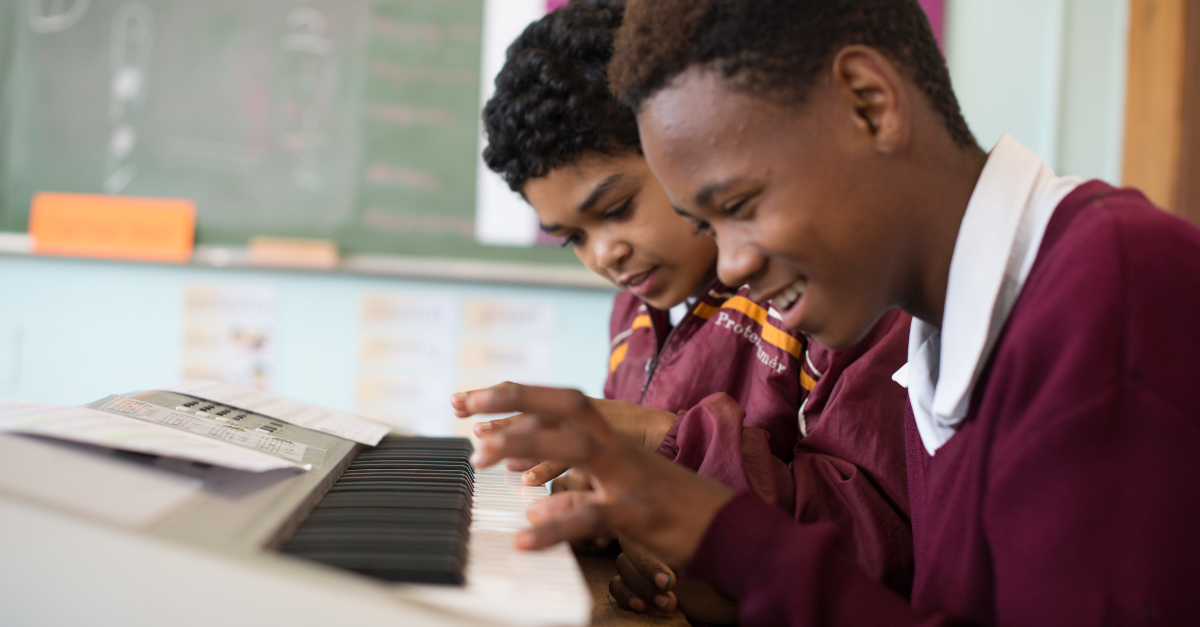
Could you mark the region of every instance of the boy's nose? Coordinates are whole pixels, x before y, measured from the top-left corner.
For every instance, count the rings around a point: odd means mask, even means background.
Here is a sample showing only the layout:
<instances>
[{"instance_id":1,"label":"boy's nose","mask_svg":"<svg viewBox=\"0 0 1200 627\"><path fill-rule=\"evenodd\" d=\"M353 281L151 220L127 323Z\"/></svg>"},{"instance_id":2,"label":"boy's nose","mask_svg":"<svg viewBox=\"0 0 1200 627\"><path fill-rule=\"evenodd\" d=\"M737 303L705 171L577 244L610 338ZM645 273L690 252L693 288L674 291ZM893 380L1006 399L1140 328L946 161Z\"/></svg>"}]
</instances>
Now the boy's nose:
<instances>
[{"instance_id":1,"label":"boy's nose","mask_svg":"<svg viewBox=\"0 0 1200 627\"><path fill-rule=\"evenodd\" d=\"M749 283L754 276L762 269L765 259L763 255L751 247L721 239L719 242L717 268L718 278L726 285L733 287L738 287Z\"/></svg>"},{"instance_id":2,"label":"boy's nose","mask_svg":"<svg viewBox=\"0 0 1200 627\"><path fill-rule=\"evenodd\" d=\"M597 264L604 269L613 270L619 270L623 260L631 253L631 248L628 243L619 238L607 238L601 237L596 239L595 251Z\"/></svg>"}]
</instances>

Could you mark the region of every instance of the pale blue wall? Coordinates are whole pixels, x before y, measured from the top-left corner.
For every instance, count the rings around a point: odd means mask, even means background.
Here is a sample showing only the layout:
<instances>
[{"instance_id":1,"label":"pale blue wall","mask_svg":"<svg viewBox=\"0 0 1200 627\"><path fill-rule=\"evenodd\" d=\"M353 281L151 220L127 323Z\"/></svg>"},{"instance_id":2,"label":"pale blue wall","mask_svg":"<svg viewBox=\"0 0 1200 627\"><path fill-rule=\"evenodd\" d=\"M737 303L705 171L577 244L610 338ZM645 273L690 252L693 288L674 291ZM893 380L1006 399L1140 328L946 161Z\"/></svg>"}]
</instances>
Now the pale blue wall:
<instances>
[{"instance_id":1,"label":"pale blue wall","mask_svg":"<svg viewBox=\"0 0 1200 627\"><path fill-rule=\"evenodd\" d=\"M955 89L966 118L979 143L988 150L1005 131L1039 154L1059 173L1120 182L1128 10L1128 0L949 0L947 4L945 51Z\"/></svg>"},{"instance_id":2,"label":"pale blue wall","mask_svg":"<svg viewBox=\"0 0 1200 627\"><path fill-rule=\"evenodd\" d=\"M335 274L257 270L219 270L206 268L0 255L0 398L80 404L111 394L171 383L181 376L184 289L191 284L274 286L279 294L277 369L274 390L283 395L347 411L355 408L359 364L360 300L365 292L387 292L551 301L560 311L554 335L556 369L552 383L581 388L592 395L601 395L607 362L607 325L613 293L601 291L432 282Z\"/></svg>"}]
</instances>

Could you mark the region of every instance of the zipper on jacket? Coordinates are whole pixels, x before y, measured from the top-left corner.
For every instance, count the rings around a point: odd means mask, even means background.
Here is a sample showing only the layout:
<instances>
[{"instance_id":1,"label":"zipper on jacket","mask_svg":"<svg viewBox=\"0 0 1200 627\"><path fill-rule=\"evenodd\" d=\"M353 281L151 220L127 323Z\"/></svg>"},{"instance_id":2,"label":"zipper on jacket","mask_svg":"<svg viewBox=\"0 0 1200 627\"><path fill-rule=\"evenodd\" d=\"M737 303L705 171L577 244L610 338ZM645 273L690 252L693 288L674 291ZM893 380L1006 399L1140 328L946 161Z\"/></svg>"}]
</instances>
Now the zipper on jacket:
<instances>
[{"instance_id":1,"label":"zipper on jacket","mask_svg":"<svg viewBox=\"0 0 1200 627\"><path fill-rule=\"evenodd\" d=\"M660 362L662 357L666 355L674 335L683 325L689 321L692 316L692 311L689 309L689 314L670 330L663 342L662 349L647 361L645 369L646 373L645 379L639 400L639 404L644 403L645 396L657 366Z\"/></svg>"},{"instance_id":2,"label":"zipper on jacket","mask_svg":"<svg viewBox=\"0 0 1200 627\"><path fill-rule=\"evenodd\" d=\"M648 360L646 364L645 371L646 375L641 393L642 398L638 400L644 400L644 395L646 394L658 360L656 355ZM665 348L666 341L664 341L664 350ZM668 334L668 341L670 337Z\"/></svg>"},{"instance_id":3,"label":"zipper on jacket","mask_svg":"<svg viewBox=\"0 0 1200 627\"><path fill-rule=\"evenodd\" d=\"M694 316L695 309L700 302L703 302L703 297L699 297L689 306L688 313L681 319L679 323L671 328L663 342L662 349L647 361L645 368L646 375L641 393L639 399L639 404L643 403L653 376L657 366L665 355L666 356L672 340L677 331L691 320Z\"/></svg>"}]
</instances>

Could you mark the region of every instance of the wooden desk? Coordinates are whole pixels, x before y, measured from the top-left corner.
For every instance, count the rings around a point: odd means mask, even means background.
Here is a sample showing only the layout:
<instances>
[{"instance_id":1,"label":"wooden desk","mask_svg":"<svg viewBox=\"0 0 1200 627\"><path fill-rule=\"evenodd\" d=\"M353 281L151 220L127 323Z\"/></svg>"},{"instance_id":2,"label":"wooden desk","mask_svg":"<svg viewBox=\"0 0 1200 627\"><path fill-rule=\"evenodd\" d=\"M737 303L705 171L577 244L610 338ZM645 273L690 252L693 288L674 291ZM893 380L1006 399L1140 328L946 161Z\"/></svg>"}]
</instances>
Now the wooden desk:
<instances>
[{"instance_id":1,"label":"wooden desk","mask_svg":"<svg viewBox=\"0 0 1200 627\"><path fill-rule=\"evenodd\" d=\"M605 553L599 554L576 554L593 598L593 610L591 623L592 627L619 627L653 625L659 627L690 627L689 623L682 613L677 610L669 613L659 611L643 614L628 611L620 608L611 598L608 591L608 581L617 574L614 566L616 553Z\"/></svg>"}]
</instances>

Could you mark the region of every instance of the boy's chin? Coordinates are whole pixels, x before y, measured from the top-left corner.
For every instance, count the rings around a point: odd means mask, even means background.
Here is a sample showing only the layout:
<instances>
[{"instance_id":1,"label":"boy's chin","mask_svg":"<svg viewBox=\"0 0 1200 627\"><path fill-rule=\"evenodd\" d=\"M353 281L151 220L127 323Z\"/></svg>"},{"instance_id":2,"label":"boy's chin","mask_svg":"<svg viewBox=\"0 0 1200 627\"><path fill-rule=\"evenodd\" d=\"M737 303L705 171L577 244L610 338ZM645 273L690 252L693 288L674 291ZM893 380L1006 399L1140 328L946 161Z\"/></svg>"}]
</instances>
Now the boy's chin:
<instances>
[{"instance_id":1,"label":"boy's chin","mask_svg":"<svg viewBox=\"0 0 1200 627\"><path fill-rule=\"evenodd\" d=\"M793 329L810 335L827 348L835 350L850 348L863 339L873 328L886 311L884 311L873 317L867 316L861 317L871 319L857 321L851 316L842 316L832 323L815 328L805 328L811 325L802 324L800 329Z\"/></svg>"},{"instance_id":2,"label":"boy's chin","mask_svg":"<svg viewBox=\"0 0 1200 627\"><path fill-rule=\"evenodd\" d=\"M661 310L668 310L686 301L686 296L682 297L672 297L672 295L648 295L638 297L649 306Z\"/></svg>"}]
</instances>

